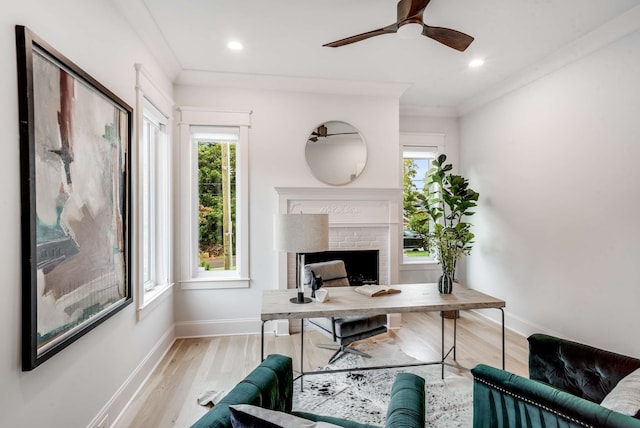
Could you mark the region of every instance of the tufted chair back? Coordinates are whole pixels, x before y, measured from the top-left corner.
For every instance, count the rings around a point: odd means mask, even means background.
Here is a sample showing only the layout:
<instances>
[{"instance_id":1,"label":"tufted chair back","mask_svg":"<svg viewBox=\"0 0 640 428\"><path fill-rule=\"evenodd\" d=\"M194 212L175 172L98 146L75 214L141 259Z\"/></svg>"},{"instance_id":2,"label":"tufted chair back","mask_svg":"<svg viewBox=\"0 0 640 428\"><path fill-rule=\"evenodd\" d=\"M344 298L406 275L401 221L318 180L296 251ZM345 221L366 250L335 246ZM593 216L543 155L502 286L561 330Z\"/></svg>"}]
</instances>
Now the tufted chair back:
<instances>
[{"instance_id":1,"label":"tufted chair back","mask_svg":"<svg viewBox=\"0 0 640 428\"><path fill-rule=\"evenodd\" d=\"M640 360L630 357L599 349L586 345L541 334L534 334L529 337L529 377L534 380L541 381L577 396L599 404L623 377L640 367Z\"/></svg>"}]
</instances>

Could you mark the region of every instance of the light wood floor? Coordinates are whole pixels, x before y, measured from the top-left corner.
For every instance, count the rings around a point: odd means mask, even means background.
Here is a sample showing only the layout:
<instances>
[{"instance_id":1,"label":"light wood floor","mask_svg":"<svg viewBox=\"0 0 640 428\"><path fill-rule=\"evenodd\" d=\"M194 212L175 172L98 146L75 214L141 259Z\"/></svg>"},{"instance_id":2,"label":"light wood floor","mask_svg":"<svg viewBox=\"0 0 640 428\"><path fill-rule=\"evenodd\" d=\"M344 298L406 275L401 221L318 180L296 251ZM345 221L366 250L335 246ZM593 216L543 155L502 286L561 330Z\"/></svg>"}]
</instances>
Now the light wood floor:
<instances>
[{"instance_id":1,"label":"light wood floor","mask_svg":"<svg viewBox=\"0 0 640 428\"><path fill-rule=\"evenodd\" d=\"M177 339L174 344L116 424L116 428L132 427L141 428L188 427L203 415L208 409L197 404L197 397L206 390L228 391L257 365L260 359L260 335L243 335L205 338ZM470 368L481 362L501 368L501 327L472 312L462 312L457 322L457 362L461 365ZM395 339L405 353L415 358L425 361L439 360L441 337L439 312L403 314L401 328L386 334ZM528 344L525 338L507 330L506 339L506 370L527 377ZM305 370L312 370L325 364L334 351L317 348L317 343L327 343L327 337L318 332L305 330L304 364ZM279 337L269 334L265 338L265 355L276 353L292 356L295 370L299 368L300 344L300 334ZM453 320L446 320L446 343L450 346L453 330ZM469 372L463 370L458 373L471 377Z\"/></svg>"}]
</instances>

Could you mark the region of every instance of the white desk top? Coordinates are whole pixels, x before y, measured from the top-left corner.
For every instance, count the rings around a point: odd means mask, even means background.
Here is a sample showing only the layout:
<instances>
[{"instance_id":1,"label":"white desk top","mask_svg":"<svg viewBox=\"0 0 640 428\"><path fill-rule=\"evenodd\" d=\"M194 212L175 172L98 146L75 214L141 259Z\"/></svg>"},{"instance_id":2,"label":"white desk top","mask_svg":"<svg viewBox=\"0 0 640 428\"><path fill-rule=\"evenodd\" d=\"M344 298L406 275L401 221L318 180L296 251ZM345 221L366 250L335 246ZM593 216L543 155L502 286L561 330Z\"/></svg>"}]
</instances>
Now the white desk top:
<instances>
[{"instance_id":1,"label":"white desk top","mask_svg":"<svg viewBox=\"0 0 640 428\"><path fill-rule=\"evenodd\" d=\"M474 290L455 284L452 294L439 294L436 283L389 285L393 288L400 289L402 293L370 297L355 292L353 287L326 287L329 294L329 300L323 303L315 302L300 304L291 303L289 299L297 295L295 289L283 290L264 290L262 297L261 320L293 319L355 315L370 315L396 313L461 310L491 308L502 308L506 305L504 301Z\"/></svg>"}]
</instances>

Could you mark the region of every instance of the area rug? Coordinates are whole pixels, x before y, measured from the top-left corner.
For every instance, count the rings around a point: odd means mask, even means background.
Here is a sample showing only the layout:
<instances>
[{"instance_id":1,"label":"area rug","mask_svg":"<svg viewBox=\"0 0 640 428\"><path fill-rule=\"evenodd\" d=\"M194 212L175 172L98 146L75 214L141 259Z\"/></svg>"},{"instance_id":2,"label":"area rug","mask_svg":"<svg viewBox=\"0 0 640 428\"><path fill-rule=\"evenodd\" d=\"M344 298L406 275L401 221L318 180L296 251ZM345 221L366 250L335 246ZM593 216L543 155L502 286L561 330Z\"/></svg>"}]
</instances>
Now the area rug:
<instances>
[{"instance_id":1,"label":"area rug","mask_svg":"<svg viewBox=\"0 0 640 428\"><path fill-rule=\"evenodd\" d=\"M415 373L426 379L426 410L427 416L426 427L472 427L472 381L468 378L445 370L445 379L441 379L441 365L433 365L402 368L310 375L304 377L304 390L300 391L300 379L294 383L293 409L324 415L329 415L378 426L384 426L392 385L398 372L408 372ZM347 354L334 363L317 369L322 370L419 362L403 353L391 337L358 344L355 348L371 355L373 358L365 358L352 354Z\"/></svg>"}]
</instances>

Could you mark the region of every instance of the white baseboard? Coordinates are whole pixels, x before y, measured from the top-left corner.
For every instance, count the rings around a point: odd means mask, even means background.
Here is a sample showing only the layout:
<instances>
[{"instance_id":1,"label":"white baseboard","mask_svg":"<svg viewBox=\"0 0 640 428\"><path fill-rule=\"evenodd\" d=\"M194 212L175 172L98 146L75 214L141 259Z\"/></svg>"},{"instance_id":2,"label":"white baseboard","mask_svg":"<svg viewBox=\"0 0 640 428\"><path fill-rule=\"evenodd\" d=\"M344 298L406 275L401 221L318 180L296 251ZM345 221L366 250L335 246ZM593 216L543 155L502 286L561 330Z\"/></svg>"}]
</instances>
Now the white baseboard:
<instances>
[{"instance_id":1,"label":"white baseboard","mask_svg":"<svg viewBox=\"0 0 640 428\"><path fill-rule=\"evenodd\" d=\"M514 315L505 310L505 328L525 337L525 338L535 333L541 333L563 338L563 335L554 331L540 326L527 320ZM496 310L473 310L473 312L485 318L498 324L501 324L500 313Z\"/></svg>"},{"instance_id":2,"label":"white baseboard","mask_svg":"<svg viewBox=\"0 0 640 428\"><path fill-rule=\"evenodd\" d=\"M204 337L215 336L255 334L260 334L261 330L261 321L257 318L246 318L244 319L229 319L186 322L179 322L175 324L176 338ZM265 332L270 332L274 330L272 323L268 322L265 325Z\"/></svg>"},{"instance_id":3,"label":"white baseboard","mask_svg":"<svg viewBox=\"0 0 640 428\"><path fill-rule=\"evenodd\" d=\"M131 374L127 379L89 424L87 428L104 428L114 426L117 421L122 415L138 392L146 382L157 366L175 341L175 333L173 325L160 339L153 348Z\"/></svg>"}]
</instances>

